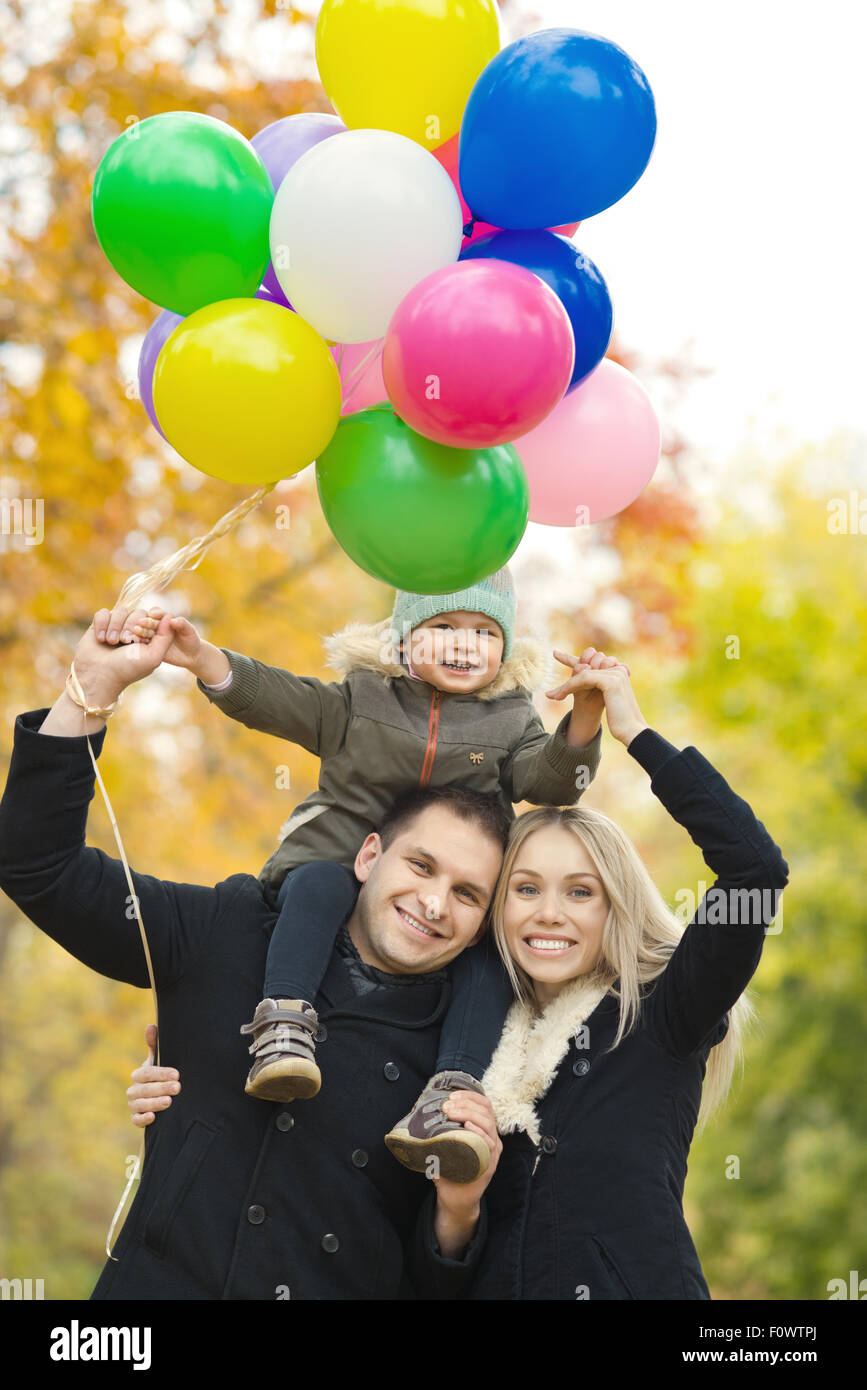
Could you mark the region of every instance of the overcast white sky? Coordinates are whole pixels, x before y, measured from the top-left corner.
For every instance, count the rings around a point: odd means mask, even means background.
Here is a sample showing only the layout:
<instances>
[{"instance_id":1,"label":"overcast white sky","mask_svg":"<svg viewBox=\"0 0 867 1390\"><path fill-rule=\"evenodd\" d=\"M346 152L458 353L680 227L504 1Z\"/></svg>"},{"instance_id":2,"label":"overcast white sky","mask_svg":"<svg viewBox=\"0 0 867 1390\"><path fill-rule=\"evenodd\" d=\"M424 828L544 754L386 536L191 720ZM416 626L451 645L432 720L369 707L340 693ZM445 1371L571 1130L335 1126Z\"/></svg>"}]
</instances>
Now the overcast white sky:
<instances>
[{"instance_id":1,"label":"overcast white sky","mask_svg":"<svg viewBox=\"0 0 867 1390\"><path fill-rule=\"evenodd\" d=\"M693 339L696 359L716 369L713 378L692 387L680 417L692 441L720 460L747 437L772 443L775 432L797 439L820 439L842 426L867 431L864 190L867 119L864 68L867 8L853 0L833 0L820 6L786 0L729 0L724 4L688 0L536 0L533 6L545 26L562 24L595 32L620 44L644 69L656 97L658 125L657 143L644 177L620 203L581 226L575 239L605 274L614 301L617 329L625 343L647 354L670 353Z\"/></svg>"}]
</instances>

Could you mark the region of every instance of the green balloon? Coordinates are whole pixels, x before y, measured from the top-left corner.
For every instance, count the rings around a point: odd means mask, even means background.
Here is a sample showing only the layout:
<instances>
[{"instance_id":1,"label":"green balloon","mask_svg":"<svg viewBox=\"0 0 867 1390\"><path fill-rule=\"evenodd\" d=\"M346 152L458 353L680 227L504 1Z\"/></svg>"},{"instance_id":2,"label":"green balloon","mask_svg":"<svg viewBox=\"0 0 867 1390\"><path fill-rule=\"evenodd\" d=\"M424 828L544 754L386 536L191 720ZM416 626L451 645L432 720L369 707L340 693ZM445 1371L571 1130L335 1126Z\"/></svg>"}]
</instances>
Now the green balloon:
<instances>
[{"instance_id":1,"label":"green balloon","mask_svg":"<svg viewBox=\"0 0 867 1390\"><path fill-rule=\"evenodd\" d=\"M529 516L529 490L525 470L511 443L484 449L457 449L438 444L416 433L385 403L345 417L316 464L317 487L326 519L339 545L363 570L391 586L420 593L450 593L473 584L506 564L523 536Z\"/></svg>"},{"instance_id":2,"label":"green balloon","mask_svg":"<svg viewBox=\"0 0 867 1390\"><path fill-rule=\"evenodd\" d=\"M113 142L100 163L93 184L92 215L97 239L113 267L130 286L159 306L185 316L219 299L254 296L269 261L269 224L274 192L264 161L242 135L223 121L193 112L167 112L135 123Z\"/></svg>"}]
</instances>

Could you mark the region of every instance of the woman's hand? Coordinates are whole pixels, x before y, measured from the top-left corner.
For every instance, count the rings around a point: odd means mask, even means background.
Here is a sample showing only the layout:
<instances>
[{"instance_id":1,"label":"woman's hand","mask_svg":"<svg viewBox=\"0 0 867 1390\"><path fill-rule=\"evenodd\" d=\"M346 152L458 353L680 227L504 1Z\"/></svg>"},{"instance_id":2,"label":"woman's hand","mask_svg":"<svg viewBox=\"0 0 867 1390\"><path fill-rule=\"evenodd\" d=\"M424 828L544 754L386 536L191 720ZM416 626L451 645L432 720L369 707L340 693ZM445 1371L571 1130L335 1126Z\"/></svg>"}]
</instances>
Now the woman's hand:
<instances>
[{"instance_id":1,"label":"woman's hand","mask_svg":"<svg viewBox=\"0 0 867 1390\"><path fill-rule=\"evenodd\" d=\"M550 699L563 699L569 693L573 693L573 708L566 736L567 741L574 747L584 748L594 738L600 726L604 702L601 692L592 687L573 689L567 683L548 693ZM574 674L587 667L594 669L614 668L618 663L616 659L588 646L579 657L564 651L554 650L553 654L560 663L570 667Z\"/></svg>"},{"instance_id":2,"label":"woman's hand","mask_svg":"<svg viewBox=\"0 0 867 1390\"><path fill-rule=\"evenodd\" d=\"M493 1176L502 1153L502 1146L490 1100L484 1095L467 1091L454 1091L443 1104L443 1113L451 1120L462 1123L465 1128L481 1136L488 1144L491 1155L490 1163L484 1174L473 1183L463 1184L452 1182L442 1178L433 1178L437 1191L437 1204L433 1227L443 1257L457 1259L473 1237L479 1220L481 1199Z\"/></svg>"},{"instance_id":3,"label":"woman's hand","mask_svg":"<svg viewBox=\"0 0 867 1390\"><path fill-rule=\"evenodd\" d=\"M562 686L549 693L550 698L563 699L568 693L596 692L596 698L602 698L610 732L614 737L627 746L638 733L649 727L641 712L632 689L629 668L622 664L591 666L579 666Z\"/></svg>"},{"instance_id":4,"label":"woman's hand","mask_svg":"<svg viewBox=\"0 0 867 1390\"><path fill-rule=\"evenodd\" d=\"M128 1105L133 1125L144 1129L155 1120L155 1111L166 1109L172 1102L172 1097L181 1090L178 1070L171 1068L153 1066L157 1032L155 1025L148 1025L145 1035L149 1055L146 1061L131 1074L133 1085L127 1089Z\"/></svg>"}]
</instances>

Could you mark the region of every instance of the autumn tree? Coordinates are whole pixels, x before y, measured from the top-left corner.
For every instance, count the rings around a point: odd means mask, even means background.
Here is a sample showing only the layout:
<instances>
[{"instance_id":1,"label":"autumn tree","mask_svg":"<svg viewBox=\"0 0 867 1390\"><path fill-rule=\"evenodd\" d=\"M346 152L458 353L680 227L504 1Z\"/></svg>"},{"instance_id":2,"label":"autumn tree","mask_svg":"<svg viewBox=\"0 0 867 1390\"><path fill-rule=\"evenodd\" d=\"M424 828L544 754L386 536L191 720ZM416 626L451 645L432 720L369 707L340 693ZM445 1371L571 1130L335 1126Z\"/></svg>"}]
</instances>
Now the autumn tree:
<instances>
[{"instance_id":1,"label":"autumn tree","mask_svg":"<svg viewBox=\"0 0 867 1390\"><path fill-rule=\"evenodd\" d=\"M89 215L93 174L113 138L136 121L170 110L194 110L227 121L248 137L282 115L331 107L315 80L296 78L289 48L284 75L261 77L253 56L284 45L289 30L310 42L311 21L298 6L272 3L248 20L222 0L203 0L189 8L184 28L167 28L157 7L75 0L55 20L20 0L0 0L6 50L0 69L0 134L4 147L4 220L0 242L0 501L43 504L42 539L7 525L0 534L0 636L4 764L16 713L52 703L62 685L74 645L96 608L113 601L125 578L205 531L245 493L192 470L152 429L135 394L135 368L142 337L159 311L120 281L97 244ZM49 943L3 899L0 903L3 1020L0 1049L5 1101L0 1126L0 1188L7 1213L3 1266L9 1273L50 1270L47 1297L84 1296L96 1278L105 1229L134 1139L121 1098L150 1006L146 995L92 976ZM132 864L175 879L212 883L235 871L256 872L273 847L280 823L316 783L316 762L302 750L249 732L207 707L184 672L165 671L130 692L100 760ZM163 597L216 642L325 679L320 638L352 619L371 620L389 612L393 592L355 569L327 532L309 470L275 488L258 511ZM682 443L669 428L661 474L643 499L589 540L621 554L623 572L610 585L632 608L639 634L651 635L645 615L663 613L674 648L683 638L671 574L662 559L688 551L699 526L680 465ZM90 841L116 853L106 816L95 802ZM588 612L580 620L600 646L611 633ZM684 364L644 364L673 384ZM615 341L610 354L629 367L635 358Z\"/></svg>"}]
</instances>

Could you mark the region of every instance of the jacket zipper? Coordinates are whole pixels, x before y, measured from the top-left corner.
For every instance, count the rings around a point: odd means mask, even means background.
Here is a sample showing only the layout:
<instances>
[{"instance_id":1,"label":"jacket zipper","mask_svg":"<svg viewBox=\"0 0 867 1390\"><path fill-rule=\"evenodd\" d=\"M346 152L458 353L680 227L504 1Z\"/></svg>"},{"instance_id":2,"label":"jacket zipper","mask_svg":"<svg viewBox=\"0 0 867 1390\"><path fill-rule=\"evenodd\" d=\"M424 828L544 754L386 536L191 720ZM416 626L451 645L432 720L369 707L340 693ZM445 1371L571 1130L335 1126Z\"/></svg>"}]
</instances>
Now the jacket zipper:
<instances>
[{"instance_id":1,"label":"jacket zipper","mask_svg":"<svg viewBox=\"0 0 867 1390\"><path fill-rule=\"evenodd\" d=\"M427 785L430 780L436 750L439 710L442 699L442 692L436 691L432 694L429 718L429 728L427 744L420 778L419 785Z\"/></svg>"}]
</instances>

